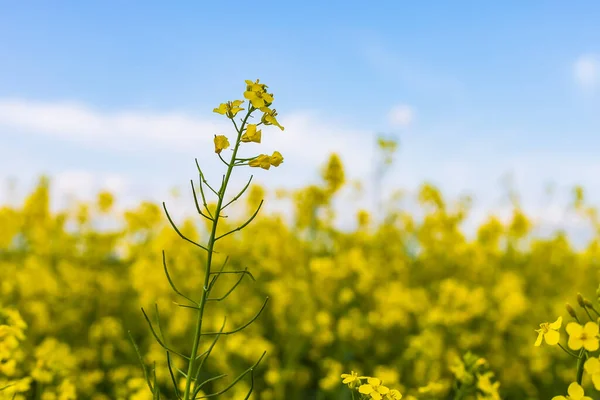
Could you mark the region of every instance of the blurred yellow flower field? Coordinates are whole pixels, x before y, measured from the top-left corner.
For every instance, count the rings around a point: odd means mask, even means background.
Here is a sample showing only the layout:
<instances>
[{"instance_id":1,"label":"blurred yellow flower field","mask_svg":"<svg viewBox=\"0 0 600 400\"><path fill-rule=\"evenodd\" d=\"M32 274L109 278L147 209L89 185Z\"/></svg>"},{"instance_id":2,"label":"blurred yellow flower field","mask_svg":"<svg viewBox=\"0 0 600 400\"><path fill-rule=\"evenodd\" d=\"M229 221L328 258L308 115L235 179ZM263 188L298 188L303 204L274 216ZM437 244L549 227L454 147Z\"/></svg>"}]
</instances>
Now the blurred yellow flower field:
<instances>
[{"instance_id":1,"label":"blurred yellow flower field","mask_svg":"<svg viewBox=\"0 0 600 400\"><path fill-rule=\"evenodd\" d=\"M335 399L548 399L568 392L569 399L586 399L599 383L597 311L595 307L600 249L597 237L584 250L576 250L562 232L545 239L532 237L533 222L517 207L510 222L492 216L478 227L476 238L468 238L462 225L469 215L469 202L445 199L435 187L424 183L417 195L424 217L418 217L400 208L389 208L382 223L375 224L368 210L357 213L357 229L344 232L333 225L335 197L346 183L341 161L334 153L326 163L319 183L284 194L294 205L293 220L274 213L260 214L248 225L245 218L220 218L218 226L210 224L227 206L219 189L215 202L197 199L200 219L187 219L175 233L159 205L146 202L122 213L115 209L113 193L99 193L95 202L52 213L48 179L43 179L22 205L0 208L0 389L0 399L68 400L73 399L154 399L147 382L166 400L192 395L192 380L197 398L224 390L237 375L242 379L217 398L278 400ZM218 158L233 150L224 186L233 166L281 167L283 156L278 152L249 159L235 159L238 146L257 146L268 134L243 122L234 141L221 134L213 139ZM282 128L270 106L274 98L260 82L245 81L249 109L262 112L261 124ZM209 310L200 317L203 335L214 336L232 327L245 327L230 335L222 334L213 350L212 339L199 341L187 361L209 354L200 365L185 362L197 329L196 314L200 303ZM255 216L265 194L276 189L251 186L235 208ZM242 103L241 99L219 105L214 111L234 121ZM585 205L580 188L573 204L597 226L596 212ZM207 296L206 264L216 269L226 266ZM127 333L137 342L145 367L156 377L145 377ZM196 243L208 243L208 253L181 240L181 235ZM191 307L183 304L173 287L193 298ZM113 229L99 229L97 221L117 221ZM577 307L564 307L579 292ZM158 330L152 335L144 316ZM198 380L185 378L198 369ZM382 151L396 146L382 142Z\"/></svg>"}]
</instances>

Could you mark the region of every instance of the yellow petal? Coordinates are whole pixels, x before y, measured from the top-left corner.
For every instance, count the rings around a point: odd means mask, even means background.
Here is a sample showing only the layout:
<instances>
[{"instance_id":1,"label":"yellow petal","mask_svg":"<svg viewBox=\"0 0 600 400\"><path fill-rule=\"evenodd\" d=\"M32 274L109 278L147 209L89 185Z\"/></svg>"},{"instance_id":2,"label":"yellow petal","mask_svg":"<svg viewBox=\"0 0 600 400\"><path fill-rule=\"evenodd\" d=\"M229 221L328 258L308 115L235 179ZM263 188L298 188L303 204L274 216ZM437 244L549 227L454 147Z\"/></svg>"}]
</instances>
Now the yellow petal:
<instances>
[{"instance_id":1,"label":"yellow petal","mask_svg":"<svg viewBox=\"0 0 600 400\"><path fill-rule=\"evenodd\" d=\"M364 384L359 387L358 392L364 394L369 394L373 392L374 390L372 386L368 384Z\"/></svg>"},{"instance_id":2,"label":"yellow petal","mask_svg":"<svg viewBox=\"0 0 600 400\"><path fill-rule=\"evenodd\" d=\"M582 387L576 382L574 382L569 385L568 390L567 390L570 397L574 399L579 399L584 396L584 391Z\"/></svg>"},{"instance_id":3,"label":"yellow petal","mask_svg":"<svg viewBox=\"0 0 600 400\"><path fill-rule=\"evenodd\" d=\"M579 324L574 322L570 322L570 323L566 325L566 330L567 332L570 336L577 335L575 336L580 335L583 330L583 327Z\"/></svg>"},{"instance_id":4,"label":"yellow petal","mask_svg":"<svg viewBox=\"0 0 600 400\"><path fill-rule=\"evenodd\" d=\"M534 345L535 346L540 346L542 342L543 338L543 332L540 330L538 330L538 336Z\"/></svg>"},{"instance_id":5,"label":"yellow petal","mask_svg":"<svg viewBox=\"0 0 600 400\"><path fill-rule=\"evenodd\" d=\"M562 396L555 396L551 399L554 400L567 400L566 397Z\"/></svg>"},{"instance_id":6,"label":"yellow petal","mask_svg":"<svg viewBox=\"0 0 600 400\"><path fill-rule=\"evenodd\" d=\"M552 330L550 331L544 335L545 342L549 345L556 345L559 341L560 337L560 333L558 331Z\"/></svg>"},{"instance_id":7,"label":"yellow petal","mask_svg":"<svg viewBox=\"0 0 600 400\"><path fill-rule=\"evenodd\" d=\"M370 394L372 399L377 400L381 400L382 398L382 397L379 393L375 392L373 392Z\"/></svg>"},{"instance_id":8,"label":"yellow petal","mask_svg":"<svg viewBox=\"0 0 600 400\"><path fill-rule=\"evenodd\" d=\"M594 357L587 360L584 365L584 368L587 373L591 375L600 372L600 360L596 357Z\"/></svg>"},{"instance_id":9,"label":"yellow petal","mask_svg":"<svg viewBox=\"0 0 600 400\"><path fill-rule=\"evenodd\" d=\"M599 342L597 338L595 336L594 338L590 338L586 339L583 343L583 346L589 351L594 351L598 350L599 346Z\"/></svg>"},{"instance_id":10,"label":"yellow petal","mask_svg":"<svg viewBox=\"0 0 600 400\"><path fill-rule=\"evenodd\" d=\"M562 318L560 315L556 321L550 324L550 328L554 330L556 330L560 329L562 322Z\"/></svg>"},{"instance_id":11,"label":"yellow petal","mask_svg":"<svg viewBox=\"0 0 600 400\"><path fill-rule=\"evenodd\" d=\"M600 390L600 372L597 372L592 375L592 381L596 390Z\"/></svg>"},{"instance_id":12,"label":"yellow petal","mask_svg":"<svg viewBox=\"0 0 600 400\"><path fill-rule=\"evenodd\" d=\"M584 327L583 330L587 335L593 337L597 336L599 332L599 328L597 324L593 322L587 322Z\"/></svg>"},{"instance_id":13,"label":"yellow petal","mask_svg":"<svg viewBox=\"0 0 600 400\"><path fill-rule=\"evenodd\" d=\"M368 377L368 383L373 386L377 386L381 385L381 380L377 378Z\"/></svg>"},{"instance_id":14,"label":"yellow petal","mask_svg":"<svg viewBox=\"0 0 600 400\"><path fill-rule=\"evenodd\" d=\"M568 347L573 350L580 350L583 345L583 343L581 339L575 336L570 336L568 342Z\"/></svg>"}]
</instances>

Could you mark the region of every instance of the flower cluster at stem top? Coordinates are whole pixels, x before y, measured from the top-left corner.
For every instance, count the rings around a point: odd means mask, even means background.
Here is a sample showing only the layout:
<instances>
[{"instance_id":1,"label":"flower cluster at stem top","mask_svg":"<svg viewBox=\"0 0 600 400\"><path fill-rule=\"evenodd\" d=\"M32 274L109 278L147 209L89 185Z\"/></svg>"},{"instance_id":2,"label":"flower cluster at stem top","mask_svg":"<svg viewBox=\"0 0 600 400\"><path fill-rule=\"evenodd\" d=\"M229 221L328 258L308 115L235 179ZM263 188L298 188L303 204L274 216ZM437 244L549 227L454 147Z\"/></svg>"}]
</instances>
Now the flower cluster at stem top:
<instances>
[{"instance_id":1,"label":"flower cluster at stem top","mask_svg":"<svg viewBox=\"0 0 600 400\"><path fill-rule=\"evenodd\" d=\"M270 108L274 100L273 94L267 92L268 86L259 82L258 78L255 82L246 79L246 90L243 95L249 102L249 107L247 115L242 121L239 141L245 143L261 143L262 137L262 130L257 128L261 125L275 125L283 131L284 127L280 125L277 119L277 110ZM243 165L247 165L251 167L258 167L268 170L271 166L278 167L283 161L283 157L280 152L275 151L270 155L264 154L260 154L254 157L246 159L236 159L236 166ZM235 123L234 119L239 112L245 110L242 106L245 100L235 100L221 104L212 111L224 115ZM230 147L229 139L223 135L215 135L214 139L215 151L219 156L222 151ZM256 124L246 123L251 114L257 110L262 112L261 121ZM236 142L236 146L240 144Z\"/></svg>"}]
</instances>

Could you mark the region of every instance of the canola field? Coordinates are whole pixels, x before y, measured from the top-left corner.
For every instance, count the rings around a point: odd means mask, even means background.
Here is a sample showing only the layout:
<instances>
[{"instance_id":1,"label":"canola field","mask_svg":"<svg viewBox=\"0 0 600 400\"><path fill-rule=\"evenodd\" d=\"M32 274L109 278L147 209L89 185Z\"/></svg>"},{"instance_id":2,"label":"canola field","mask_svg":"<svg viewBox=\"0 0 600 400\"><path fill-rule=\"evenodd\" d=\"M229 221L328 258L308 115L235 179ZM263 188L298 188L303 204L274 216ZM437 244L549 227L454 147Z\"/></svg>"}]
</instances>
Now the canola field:
<instances>
[{"instance_id":1,"label":"canola field","mask_svg":"<svg viewBox=\"0 0 600 400\"><path fill-rule=\"evenodd\" d=\"M249 176L255 168L269 169L269 173L284 173L286 154L259 155L248 159L236 158L237 148L261 143L261 129L284 130L285 116L276 116L271 92L260 82L247 81L242 100L220 104L214 111L236 122L228 136L215 136L215 156L224 160L224 180L209 187L201 171L193 181L198 217L172 225L162 204L145 202L122 213L114 208L115 194L101 191L96 201L55 212L51 211L50 182L44 178L21 205L0 207L0 389L0 399L97 400L191 399L196 398L284 400L385 399L433 400L488 399L599 399L600 365L598 358L598 237L582 250L575 249L566 235L559 232L546 239L533 236L533 221L517 207L508 222L492 216L480 225L474 238L466 236L463 223L469 216L469 202L444 198L437 188L423 183L417 196L422 211L420 216L400 208L389 208L379 223L367 210L356 213L357 228L351 232L334 227L335 199L346 183L341 160L333 154L322 169L322 182L285 194L294 206L292 218L258 211L266 194L277 190L250 184L231 207L241 216L224 218L237 191L224 191L231 173ZM598 228L598 218L578 188L572 206ZM117 227L99 229L98 220L120 221ZM244 115L257 114L252 125Z\"/></svg>"}]
</instances>

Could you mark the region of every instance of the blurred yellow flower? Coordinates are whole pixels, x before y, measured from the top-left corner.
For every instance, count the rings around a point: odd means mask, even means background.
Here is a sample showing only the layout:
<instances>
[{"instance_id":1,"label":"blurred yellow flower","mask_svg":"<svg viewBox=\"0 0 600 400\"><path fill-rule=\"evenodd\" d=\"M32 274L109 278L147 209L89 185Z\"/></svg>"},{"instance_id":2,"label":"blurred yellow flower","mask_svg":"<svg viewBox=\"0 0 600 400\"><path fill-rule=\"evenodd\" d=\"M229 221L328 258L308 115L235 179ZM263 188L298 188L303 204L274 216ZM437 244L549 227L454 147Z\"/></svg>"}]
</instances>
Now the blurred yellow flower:
<instances>
[{"instance_id":1,"label":"blurred yellow flower","mask_svg":"<svg viewBox=\"0 0 600 400\"><path fill-rule=\"evenodd\" d=\"M534 346L540 346L543 339L545 340L548 345L555 345L559 342L560 336L558 329L560 329L562 322L562 317L558 317L556 321L552 323L547 322L540 324L540 329L537 328L538 336Z\"/></svg>"},{"instance_id":2,"label":"blurred yellow flower","mask_svg":"<svg viewBox=\"0 0 600 400\"><path fill-rule=\"evenodd\" d=\"M355 372L353 371L352 370L350 374L342 374L341 377L343 379L342 383L348 385L349 388L353 389L358 384L359 384L361 379L365 379L368 377L361 376L357 376L359 375Z\"/></svg>"},{"instance_id":3,"label":"blurred yellow flower","mask_svg":"<svg viewBox=\"0 0 600 400\"><path fill-rule=\"evenodd\" d=\"M598 336L599 328L597 324L593 322L589 322L582 326L575 322L571 322L566 326L566 330L569 335L568 347L574 350L580 350L582 347L589 351L596 351L599 347Z\"/></svg>"},{"instance_id":4,"label":"blurred yellow flower","mask_svg":"<svg viewBox=\"0 0 600 400\"><path fill-rule=\"evenodd\" d=\"M272 166L277 167L283 162L283 158L281 154L277 151L274 151L270 158L270 162Z\"/></svg>"},{"instance_id":5,"label":"blurred yellow flower","mask_svg":"<svg viewBox=\"0 0 600 400\"><path fill-rule=\"evenodd\" d=\"M369 377L367 380L368 384L364 384L359 387L359 393L369 395L372 399L377 400L382 400L382 394L387 394L391 391L387 387L382 385L381 379L373 378Z\"/></svg>"},{"instance_id":6,"label":"blurred yellow flower","mask_svg":"<svg viewBox=\"0 0 600 400\"><path fill-rule=\"evenodd\" d=\"M553 397L552 400L593 400L592 398L584 395L584 389L576 382L574 382L569 385L568 390L568 397L562 396L563 395Z\"/></svg>"},{"instance_id":7,"label":"blurred yellow flower","mask_svg":"<svg viewBox=\"0 0 600 400\"><path fill-rule=\"evenodd\" d=\"M223 135L215 135L214 140L215 149L215 153L220 154L222 150L227 149L230 145L230 144L227 137Z\"/></svg>"},{"instance_id":8,"label":"blurred yellow flower","mask_svg":"<svg viewBox=\"0 0 600 400\"><path fill-rule=\"evenodd\" d=\"M277 114L278 115L275 109L272 109L272 110L267 107L261 107L260 110L264 113L261 119L262 122L266 125L274 125L278 127L283 131L284 127L280 125L276 118Z\"/></svg>"},{"instance_id":9,"label":"blurred yellow flower","mask_svg":"<svg viewBox=\"0 0 600 400\"><path fill-rule=\"evenodd\" d=\"M386 395L386 397L387 399L392 400L399 400L403 397L399 390L393 389Z\"/></svg>"},{"instance_id":10,"label":"blurred yellow flower","mask_svg":"<svg viewBox=\"0 0 600 400\"><path fill-rule=\"evenodd\" d=\"M600 359L596 357L588 359L585 363L584 366L585 371L590 375L593 383L596 390L600 390Z\"/></svg>"},{"instance_id":11,"label":"blurred yellow flower","mask_svg":"<svg viewBox=\"0 0 600 400\"><path fill-rule=\"evenodd\" d=\"M261 141L261 130L257 130L257 126L254 124L248 124L248 126L245 133L242 135L241 140L243 142L251 142L260 143Z\"/></svg>"},{"instance_id":12,"label":"blurred yellow flower","mask_svg":"<svg viewBox=\"0 0 600 400\"><path fill-rule=\"evenodd\" d=\"M268 107L273 101L272 94L267 93L266 90L267 86L263 84L259 84L258 80L254 83L247 80L247 89L244 93L244 97L251 102L252 106L259 109L263 107Z\"/></svg>"},{"instance_id":13,"label":"blurred yellow flower","mask_svg":"<svg viewBox=\"0 0 600 400\"><path fill-rule=\"evenodd\" d=\"M236 100L232 102L221 103L218 108L214 108L213 112L218 113L222 115L226 115L230 119L235 117L238 112L245 109L238 107L245 101L241 100Z\"/></svg>"},{"instance_id":14,"label":"blurred yellow flower","mask_svg":"<svg viewBox=\"0 0 600 400\"><path fill-rule=\"evenodd\" d=\"M268 155L262 154L251 160L249 161L248 165L251 167L260 167L268 171L271 165L271 159Z\"/></svg>"}]
</instances>

